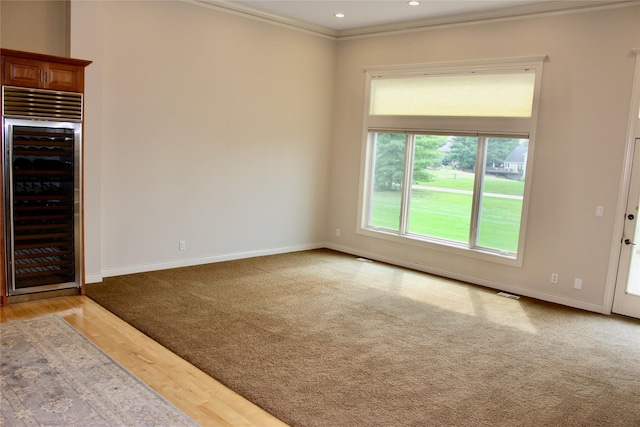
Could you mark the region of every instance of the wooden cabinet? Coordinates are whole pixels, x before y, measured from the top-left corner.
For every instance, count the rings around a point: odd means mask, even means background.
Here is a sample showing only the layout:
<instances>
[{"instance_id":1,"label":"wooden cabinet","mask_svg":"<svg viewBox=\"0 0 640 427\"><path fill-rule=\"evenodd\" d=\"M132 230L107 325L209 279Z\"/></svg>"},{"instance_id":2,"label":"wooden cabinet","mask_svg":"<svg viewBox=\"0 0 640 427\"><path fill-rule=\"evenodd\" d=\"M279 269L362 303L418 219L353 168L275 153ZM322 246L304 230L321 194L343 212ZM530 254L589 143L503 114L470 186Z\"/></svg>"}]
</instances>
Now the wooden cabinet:
<instances>
[{"instance_id":1,"label":"wooden cabinet","mask_svg":"<svg viewBox=\"0 0 640 427\"><path fill-rule=\"evenodd\" d=\"M2 84L8 86L14 86L72 92L84 92L84 68L91 62L69 58L63 58L46 55L2 49Z\"/></svg>"},{"instance_id":2,"label":"wooden cabinet","mask_svg":"<svg viewBox=\"0 0 640 427\"><path fill-rule=\"evenodd\" d=\"M72 261L56 248L55 260L52 254L38 255L34 262L18 251L38 251L36 238L44 240L50 249L63 245L69 246L68 230L70 226L56 216L49 218L48 224L39 224L48 219L39 214L22 218L25 209L57 209L76 204L82 193L81 157L82 133L82 94L84 90L84 70L90 61L4 49L0 49L3 119L0 184L0 282L0 304L7 305L10 295L21 297L29 295L11 294L22 279L31 281L24 287L40 285L36 281L43 273L37 269L51 270L61 278L54 277L50 282L62 282L71 280L65 264L84 265L82 226L82 202L76 215L81 225L74 225L74 250L80 255ZM54 162L61 164L74 164L73 181L65 180L72 173L65 170L56 170ZM74 282L80 282L80 291L84 293L83 267L75 270ZM69 130L73 135L59 135L58 123L64 120L70 122L63 126L78 130ZM16 161L41 165L23 170L16 169ZM38 194L27 186L43 189ZM40 134L45 131L54 132L54 135ZM74 140L73 153L69 141ZM47 291L59 288L51 287L41 291ZM12 286L6 280L11 276ZM21 270L16 267L19 262ZM30 135L22 135L26 131Z\"/></svg>"}]
</instances>

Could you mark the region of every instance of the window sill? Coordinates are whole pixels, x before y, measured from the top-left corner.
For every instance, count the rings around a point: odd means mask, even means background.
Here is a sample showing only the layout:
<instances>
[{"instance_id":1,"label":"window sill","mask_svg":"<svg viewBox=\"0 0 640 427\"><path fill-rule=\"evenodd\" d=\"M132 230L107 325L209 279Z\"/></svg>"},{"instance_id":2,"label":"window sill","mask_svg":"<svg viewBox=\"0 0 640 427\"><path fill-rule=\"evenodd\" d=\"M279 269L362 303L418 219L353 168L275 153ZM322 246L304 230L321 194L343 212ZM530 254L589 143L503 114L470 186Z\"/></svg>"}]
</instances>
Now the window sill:
<instances>
[{"instance_id":1,"label":"window sill","mask_svg":"<svg viewBox=\"0 0 640 427\"><path fill-rule=\"evenodd\" d=\"M360 235L384 240L392 242L414 246L430 250L449 253L455 255L516 267L522 267L522 255L510 253L501 253L479 248L470 248L462 244L457 244L451 241L431 239L415 235L399 235L382 229L368 228L357 228L356 233Z\"/></svg>"}]
</instances>

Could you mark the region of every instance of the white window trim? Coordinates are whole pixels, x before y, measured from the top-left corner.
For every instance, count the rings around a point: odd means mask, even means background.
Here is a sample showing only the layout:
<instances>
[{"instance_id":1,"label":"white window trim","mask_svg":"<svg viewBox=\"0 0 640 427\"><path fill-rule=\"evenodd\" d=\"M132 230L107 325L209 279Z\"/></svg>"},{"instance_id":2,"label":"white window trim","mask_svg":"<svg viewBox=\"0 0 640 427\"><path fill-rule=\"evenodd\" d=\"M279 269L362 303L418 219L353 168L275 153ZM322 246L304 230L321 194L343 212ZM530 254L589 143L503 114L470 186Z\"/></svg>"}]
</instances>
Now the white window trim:
<instances>
[{"instance_id":1,"label":"white window trim","mask_svg":"<svg viewBox=\"0 0 640 427\"><path fill-rule=\"evenodd\" d=\"M447 134L465 132L473 134L489 134L497 136L503 134L527 134L529 138L529 151L526 168L530 175L533 165L536 132L543 66L546 56L536 56L470 61L373 67L365 68L365 89L361 149L361 160L356 234L401 244L406 244L419 247L522 268L523 262L532 178L525 180L520 228L520 237L516 254L502 253L475 247L471 249L467 243L459 243L407 234L401 235L381 229L376 229L368 226L368 208L370 195L366 194L372 187L370 182L374 159L368 139L369 130L403 133L415 131L419 132ZM455 73L508 71L523 68L535 70L536 75L531 118L461 118L455 117L369 116L371 79L376 77L405 76L431 74L450 74Z\"/></svg>"}]
</instances>

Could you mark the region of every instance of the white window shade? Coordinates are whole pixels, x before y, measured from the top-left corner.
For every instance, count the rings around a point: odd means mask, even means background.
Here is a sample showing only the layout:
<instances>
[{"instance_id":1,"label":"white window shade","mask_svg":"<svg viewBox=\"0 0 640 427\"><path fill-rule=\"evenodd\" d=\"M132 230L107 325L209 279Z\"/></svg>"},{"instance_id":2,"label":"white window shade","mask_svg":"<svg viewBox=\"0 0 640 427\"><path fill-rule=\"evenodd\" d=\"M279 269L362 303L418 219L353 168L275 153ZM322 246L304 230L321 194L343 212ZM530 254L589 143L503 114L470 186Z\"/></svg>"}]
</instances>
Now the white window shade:
<instances>
[{"instance_id":1,"label":"white window shade","mask_svg":"<svg viewBox=\"0 0 640 427\"><path fill-rule=\"evenodd\" d=\"M508 73L451 75L391 78L374 78L371 82L370 115L375 116L385 115L389 116L476 117L531 118L536 77L535 72L522 72Z\"/></svg>"}]
</instances>

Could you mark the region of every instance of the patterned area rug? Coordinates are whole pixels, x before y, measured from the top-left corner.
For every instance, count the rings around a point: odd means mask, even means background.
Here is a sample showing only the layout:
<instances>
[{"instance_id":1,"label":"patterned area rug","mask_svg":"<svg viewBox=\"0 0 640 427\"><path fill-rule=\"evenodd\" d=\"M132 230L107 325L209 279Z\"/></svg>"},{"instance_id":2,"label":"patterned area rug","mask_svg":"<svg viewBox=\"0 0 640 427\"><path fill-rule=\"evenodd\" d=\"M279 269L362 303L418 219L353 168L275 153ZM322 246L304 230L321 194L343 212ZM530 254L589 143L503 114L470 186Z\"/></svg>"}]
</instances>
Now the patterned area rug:
<instances>
[{"instance_id":1,"label":"patterned area rug","mask_svg":"<svg viewBox=\"0 0 640 427\"><path fill-rule=\"evenodd\" d=\"M42 425L89 426L196 426L194 422L114 361L57 315L52 315L29 320L0 323L0 382L0 426L38 426Z\"/></svg>"}]
</instances>

